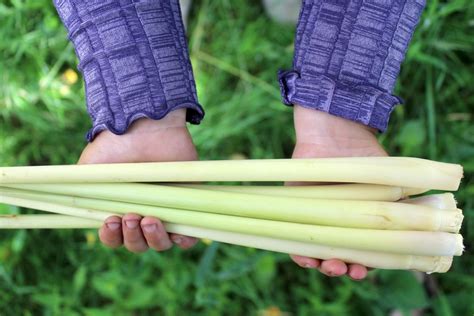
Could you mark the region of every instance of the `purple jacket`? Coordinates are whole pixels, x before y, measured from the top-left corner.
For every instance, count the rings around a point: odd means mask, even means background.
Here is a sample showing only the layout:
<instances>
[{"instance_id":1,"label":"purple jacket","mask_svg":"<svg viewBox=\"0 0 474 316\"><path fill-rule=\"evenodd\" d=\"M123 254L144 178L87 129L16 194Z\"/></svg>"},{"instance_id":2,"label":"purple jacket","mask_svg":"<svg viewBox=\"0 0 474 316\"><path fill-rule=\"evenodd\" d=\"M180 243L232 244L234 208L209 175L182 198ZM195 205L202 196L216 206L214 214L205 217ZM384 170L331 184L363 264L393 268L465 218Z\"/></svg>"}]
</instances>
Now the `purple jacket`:
<instances>
[{"instance_id":1,"label":"purple jacket","mask_svg":"<svg viewBox=\"0 0 474 316\"><path fill-rule=\"evenodd\" d=\"M109 0L105 1L69 0L54 0L55 5L73 43L79 60L79 68L85 80L87 106L93 125L86 138L90 141L102 130L107 129L116 134L124 134L132 122L141 117L160 119L176 108L187 108L187 121L198 125L205 113L198 102L178 0ZM293 70L278 73L284 104L297 104L349 119L385 131L391 111L401 100L391 94L410 39L424 7L424 0L304 0L296 33Z\"/></svg>"}]
</instances>

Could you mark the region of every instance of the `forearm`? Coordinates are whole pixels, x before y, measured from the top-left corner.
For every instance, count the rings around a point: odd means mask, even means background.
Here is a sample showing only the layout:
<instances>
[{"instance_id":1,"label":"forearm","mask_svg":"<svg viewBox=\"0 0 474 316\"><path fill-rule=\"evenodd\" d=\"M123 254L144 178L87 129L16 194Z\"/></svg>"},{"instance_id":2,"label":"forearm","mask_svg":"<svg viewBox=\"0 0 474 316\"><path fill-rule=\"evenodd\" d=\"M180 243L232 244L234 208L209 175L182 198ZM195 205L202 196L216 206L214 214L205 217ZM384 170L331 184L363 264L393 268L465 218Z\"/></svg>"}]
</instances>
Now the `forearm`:
<instances>
[{"instance_id":1,"label":"forearm","mask_svg":"<svg viewBox=\"0 0 474 316\"><path fill-rule=\"evenodd\" d=\"M85 82L87 106L93 125L87 136L90 142L100 132L106 129L115 134L123 134L135 120L145 117L153 119L161 119L171 111L181 108L187 108L186 119L192 123L199 123L204 114L197 100L195 84L187 50L185 35L180 13L178 0L127 2L121 1L99 2L91 3L85 0L54 0L55 5L62 20L68 30L69 37L74 44L79 61L79 69L83 74Z\"/></svg>"},{"instance_id":2,"label":"forearm","mask_svg":"<svg viewBox=\"0 0 474 316\"><path fill-rule=\"evenodd\" d=\"M284 103L288 105L296 104L344 118L382 131L386 129L390 114L395 106L401 102L400 98L391 95L408 45L424 6L424 0L385 1L381 3L369 3L365 1L348 0L343 3L326 0L305 0L298 24L295 45L295 52L292 71L280 73L280 82Z\"/></svg>"}]
</instances>

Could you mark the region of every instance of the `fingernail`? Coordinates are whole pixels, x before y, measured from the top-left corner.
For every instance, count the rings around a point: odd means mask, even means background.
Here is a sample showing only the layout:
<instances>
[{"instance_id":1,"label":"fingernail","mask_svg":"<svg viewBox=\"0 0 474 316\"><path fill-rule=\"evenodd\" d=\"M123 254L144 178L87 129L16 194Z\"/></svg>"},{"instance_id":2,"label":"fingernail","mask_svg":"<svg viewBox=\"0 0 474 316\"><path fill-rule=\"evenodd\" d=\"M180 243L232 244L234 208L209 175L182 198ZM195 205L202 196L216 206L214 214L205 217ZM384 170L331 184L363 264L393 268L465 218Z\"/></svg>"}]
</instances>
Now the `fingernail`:
<instances>
[{"instance_id":1,"label":"fingernail","mask_svg":"<svg viewBox=\"0 0 474 316\"><path fill-rule=\"evenodd\" d=\"M125 223L128 228L133 229L137 228L139 223L139 221L137 220L126 220Z\"/></svg>"},{"instance_id":2,"label":"fingernail","mask_svg":"<svg viewBox=\"0 0 474 316\"><path fill-rule=\"evenodd\" d=\"M309 263L305 263L303 266L306 268L313 268L313 266Z\"/></svg>"},{"instance_id":3,"label":"fingernail","mask_svg":"<svg viewBox=\"0 0 474 316\"><path fill-rule=\"evenodd\" d=\"M143 225L142 228L145 232L150 233L155 232L157 229L157 225L155 224L150 224L148 225Z\"/></svg>"},{"instance_id":4,"label":"fingernail","mask_svg":"<svg viewBox=\"0 0 474 316\"><path fill-rule=\"evenodd\" d=\"M350 274L349 273L349 277L353 280L356 281L360 281L364 278L359 278L354 276Z\"/></svg>"},{"instance_id":5,"label":"fingernail","mask_svg":"<svg viewBox=\"0 0 474 316\"><path fill-rule=\"evenodd\" d=\"M182 238L178 236L174 236L173 238L172 236L172 241L177 244L181 244L183 240L182 239Z\"/></svg>"},{"instance_id":6,"label":"fingernail","mask_svg":"<svg viewBox=\"0 0 474 316\"><path fill-rule=\"evenodd\" d=\"M113 231L119 229L120 225L120 223L114 222L109 222L111 223L106 223L106 225L108 229Z\"/></svg>"}]
</instances>

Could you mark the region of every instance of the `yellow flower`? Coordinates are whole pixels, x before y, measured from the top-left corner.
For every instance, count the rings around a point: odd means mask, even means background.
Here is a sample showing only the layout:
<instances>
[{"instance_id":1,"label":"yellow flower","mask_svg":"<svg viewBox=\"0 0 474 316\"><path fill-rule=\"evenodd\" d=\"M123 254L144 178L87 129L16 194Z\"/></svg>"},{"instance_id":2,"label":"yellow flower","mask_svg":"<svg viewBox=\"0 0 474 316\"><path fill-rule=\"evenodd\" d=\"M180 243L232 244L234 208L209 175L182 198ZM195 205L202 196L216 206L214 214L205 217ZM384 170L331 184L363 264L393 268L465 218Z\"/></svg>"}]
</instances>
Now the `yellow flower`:
<instances>
[{"instance_id":1,"label":"yellow flower","mask_svg":"<svg viewBox=\"0 0 474 316\"><path fill-rule=\"evenodd\" d=\"M97 241L97 237L96 233L91 231L87 231L85 235L87 244L89 246L93 246L96 242Z\"/></svg>"},{"instance_id":2,"label":"yellow flower","mask_svg":"<svg viewBox=\"0 0 474 316\"><path fill-rule=\"evenodd\" d=\"M259 316L289 316L290 314L286 312L281 311L277 306L271 306L267 308L266 309L259 312Z\"/></svg>"},{"instance_id":3,"label":"yellow flower","mask_svg":"<svg viewBox=\"0 0 474 316\"><path fill-rule=\"evenodd\" d=\"M78 75L75 71L71 69L68 69L63 73L62 78L63 80L66 84L71 85L76 83L78 79Z\"/></svg>"},{"instance_id":4,"label":"yellow flower","mask_svg":"<svg viewBox=\"0 0 474 316\"><path fill-rule=\"evenodd\" d=\"M201 239L201 240L204 244L209 245L212 243L212 240L204 238Z\"/></svg>"}]
</instances>

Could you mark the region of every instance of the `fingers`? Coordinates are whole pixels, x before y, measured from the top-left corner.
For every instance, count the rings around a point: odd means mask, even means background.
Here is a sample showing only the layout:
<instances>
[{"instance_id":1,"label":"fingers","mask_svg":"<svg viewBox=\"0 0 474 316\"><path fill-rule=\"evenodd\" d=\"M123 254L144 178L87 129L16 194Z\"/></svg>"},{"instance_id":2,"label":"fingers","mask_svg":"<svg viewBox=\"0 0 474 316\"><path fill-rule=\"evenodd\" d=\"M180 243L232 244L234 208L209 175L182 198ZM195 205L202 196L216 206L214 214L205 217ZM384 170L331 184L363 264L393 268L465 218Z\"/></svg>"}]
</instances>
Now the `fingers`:
<instances>
[{"instance_id":1,"label":"fingers","mask_svg":"<svg viewBox=\"0 0 474 316\"><path fill-rule=\"evenodd\" d=\"M294 255L290 255L291 259L297 264L301 267L306 268L318 268L320 265L320 260L312 258L302 256Z\"/></svg>"},{"instance_id":2,"label":"fingers","mask_svg":"<svg viewBox=\"0 0 474 316\"><path fill-rule=\"evenodd\" d=\"M163 251L172 247L173 243L177 244L181 249L188 249L195 245L199 240L195 238L176 234L168 234L163 224L159 219L152 217L144 217L134 214L127 214L121 218L117 216L112 216L106 219L104 224L99 231L99 236L102 243L111 248L116 248L124 244L129 251L137 253L143 252L150 248L159 251Z\"/></svg>"},{"instance_id":3,"label":"fingers","mask_svg":"<svg viewBox=\"0 0 474 316\"><path fill-rule=\"evenodd\" d=\"M348 276L355 280L361 280L365 278L367 276L368 270L366 267L358 264L350 264L348 268L348 273L346 274L350 275Z\"/></svg>"},{"instance_id":4,"label":"fingers","mask_svg":"<svg viewBox=\"0 0 474 316\"><path fill-rule=\"evenodd\" d=\"M141 221L140 226L141 224L142 231L146 241L149 247L157 251L163 251L168 249L172 247L172 243L166 231L164 226L161 221L153 217L144 217Z\"/></svg>"},{"instance_id":5,"label":"fingers","mask_svg":"<svg viewBox=\"0 0 474 316\"><path fill-rule=\"evenodd\" d=\"M291 259L297 264L301 267L306 268L318 269L322 273L328 276L332 277L336 277L340 276L347 275L354 280L361 280L367 277L368 268L362 265L358 264L347 264L342 261L337 259L323 260L316 259L302 256L294 255L290 255Z\"/></svg>"},{"instance_id":6,"label":"fingers","mask_svg":"<svg viewBox=\"0 0 474 316\"><path fill-rule=\"evenodd\" d=\"M325 260L322 262L319 270L324 274L328 276L334 277L335 276L341 276L347 273L348 269L347 265L342 261L341 260L333 259L328 259L330 260Z\"/></svg>"},{"instance_id":7,"label":"fingers","mask_svg":"<svg viewBox=\"0 0 474 316\"><path fill-rule=\"evenodd\" d=\"M122 232L122 221L120 217L116 216L112 216L107 218L104 224L99 231L99 237L102 243L107 246L111 248L116 248L122 245L123 241Z\"/></svg>"},{"instance_id":8,"label":"fingers","mask_svg":"<svg viewBox=\"0 0 474 316\"><path fill-rule=\"evenodd\" d=\"M124 246L130 251L135 253L139 253L144 252L149 248L147 242L146 244L145 238L140 227L141 216L134 214L125 214L122 219L122 230L124 242Z\"/></svg>"},{"instance_id":9,"label":"fingers","mask_svg":"<svg viewBox=\"0 0 474 316\"><path fill-rule=\"evenodd\" d=\"M171 239L173 243L177 244L180 248L184 249L188 249L194 246L198 241L199 240L193 237L185 236L177 234L170 234L170 239Z\"/></svg>"},{"instance_id":10,"label":"fingers","mask_svg":"<svg viewBox=\"0 0 474 316\"><path fill-rule=\"evenodd\" d=\"M160 251L166 250L172 247L173 243L177 244L180 248L185 249L191 248L199 241L195 238L181 235L177 234L168 234L166 231L164 226L161 221L153 217L144 217L141 222L141 227L145 238L150 248L155 250Z\"/></svg>"}]
</instances>

